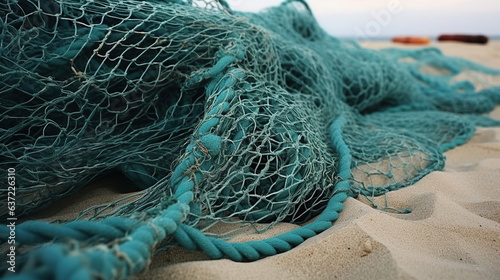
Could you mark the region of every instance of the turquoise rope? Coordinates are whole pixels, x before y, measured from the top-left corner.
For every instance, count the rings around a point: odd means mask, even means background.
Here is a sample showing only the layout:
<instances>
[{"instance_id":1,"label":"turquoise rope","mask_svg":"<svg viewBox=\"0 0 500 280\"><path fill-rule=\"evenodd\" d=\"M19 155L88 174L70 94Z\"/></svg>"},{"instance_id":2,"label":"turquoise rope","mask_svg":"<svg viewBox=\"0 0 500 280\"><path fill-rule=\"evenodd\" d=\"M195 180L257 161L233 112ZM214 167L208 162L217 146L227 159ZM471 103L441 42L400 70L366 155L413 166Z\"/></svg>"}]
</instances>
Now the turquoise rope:
<instances>
[{"instance_id":1,"label":"turquoise rope","mask_svg":"<svg viewBox=\"0 0 500 280\"><path fill-rule=\"evenodd\" d=\"M150 262L155 247L169 236L176 232L180 224L186 219L188 209L185 205L177 203L170 206L156 217L151 219L132 230L128 235L120 239L119 243L114 245L100 245L81 248L73 248L75 244L54 244L37 248L30 252L30 259L26 264L21 274L5 279L15 279L19 276L23 279L73 279L77 280L104 279L126 279L141 272Z\"/></svg>"},{"instance_id":2,"label":"turquoise rope","mask_svg":"<svg viewBox=\"0 0 500 280\"><path fill-rule=\"evenodd\" d=\"M335 193L330 199L327 206L314 222L304 226L276 236L271 238L258 241L253 241L237 243L228 242L220 239L206 236L199 230L187 225L180 225L174 235L177 242L181 247L192 250L201 250L213 259L219 259L225 257L235 261L254 261L258 259L287 251L299 245L305 240L318 234L331 227L334 221L338 219L340 213L343 209L343 203L348 198L349 184L347 180L351 173L351 167L352 157L348 148L342 137L342 128L344 124L344 117L339 117L334 121L330 127L331 140L334 147L340 156L338 176L342 178L334 187Z\"/></svg>"},{"instance_id":3,"label":"turquoise rope","mask_svg":"<svg viewBox=\"0 0 500 280\"><path fill-rule=\"evenodd\" d=\"M56 240L61 240L69 238L80 241L85 241L91 239L100 238L109 241L125 236L127 232L134 228L138 223L138 221L119 217L111 217L98 222L92 221L75 221L60 225L37 221L27 221L21 224L16 227L16 242L18 246L39 244ZM0 242L6 242L10 231L8 227L0 227Z\"/></svg>"}]
</instances>

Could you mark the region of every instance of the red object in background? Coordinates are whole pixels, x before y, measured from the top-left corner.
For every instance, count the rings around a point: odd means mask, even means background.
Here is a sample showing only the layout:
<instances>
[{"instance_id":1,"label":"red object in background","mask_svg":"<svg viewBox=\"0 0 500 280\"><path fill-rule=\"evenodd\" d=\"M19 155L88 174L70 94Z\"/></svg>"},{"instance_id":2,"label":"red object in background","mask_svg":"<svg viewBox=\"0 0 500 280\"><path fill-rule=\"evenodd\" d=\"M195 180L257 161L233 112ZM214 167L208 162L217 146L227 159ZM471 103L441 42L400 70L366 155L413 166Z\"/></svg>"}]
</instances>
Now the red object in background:
<instances>
[{"instance_id":1,"label":"red object in background","mask_svg":"<svg viewBox=\"0 0 500 280\"><path fill-rule=\"evenodd\" d=\"M457 34L451 35L445 34L447 35L441 35L438 37L438 41L454 41L470 43L485 44L487 44L488 40L489 40L487 36L481 35L467 35Z\"/></svg>"},{"instance_id":2,"label":"red object in background","mask_svg":"<svg viewBox=\"0 0 500 280\"><path fill-rule=\"evenodd\" d=\"M431 41L432 40L428 37L394 37L393 39L392 37L392 42L408 44L426 45L429 44Z\"/></svg>"}]
</instances>

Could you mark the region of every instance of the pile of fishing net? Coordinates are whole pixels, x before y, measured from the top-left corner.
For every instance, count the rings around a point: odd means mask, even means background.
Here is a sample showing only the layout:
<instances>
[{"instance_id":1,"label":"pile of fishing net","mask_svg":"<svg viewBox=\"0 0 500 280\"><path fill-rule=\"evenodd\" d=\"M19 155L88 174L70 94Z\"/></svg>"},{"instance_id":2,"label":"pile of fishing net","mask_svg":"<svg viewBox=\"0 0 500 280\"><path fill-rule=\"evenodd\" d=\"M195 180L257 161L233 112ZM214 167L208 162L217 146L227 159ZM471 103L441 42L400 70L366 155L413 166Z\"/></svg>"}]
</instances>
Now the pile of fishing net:
<instances>
[{"instance_id":1,"label":"pile of fishing net","mask_svg":"<svg viewBox=\"0 0 500 280\"><path fill-rule=\"evenodd\" d=\"M212 258L227 258L238 261L250 261L286 251L330 227L337 218L346 198L361 195L371 198L410 185L432 171L442 169L445 159L443 152L467 141L473 134L476 126L494 126L500 123L483 115L500 102L500 89L491 87L478 92L471 81L454 79L464 71L494 74L499 72L456 58L445 57L435 48L416 50L366 50L355 43L338 40L321 29L304 1L289 1L256 14L235 12L224 1L158 0L8 0L0 2L0 128L1 170L15 171L15 207L6 203L13 189L1 188L0 216L4 222L16 216L16 273L5 276L53 279L122 279L139 273L146 268L156 250L176 246L203 251ZM84 210L75 220L50 222L32 221L32 214L109 174L127 176L120 186L124 191L136 191L131 197ZM304 226L272 238L259 241L233 242L227 240L239 234L239 230L215 233L211 228L222 223L245 225L263 230L283 220ZM9 228L3 225L0 231L3 251L9 250Z\"/></svg>"}]
</instances>

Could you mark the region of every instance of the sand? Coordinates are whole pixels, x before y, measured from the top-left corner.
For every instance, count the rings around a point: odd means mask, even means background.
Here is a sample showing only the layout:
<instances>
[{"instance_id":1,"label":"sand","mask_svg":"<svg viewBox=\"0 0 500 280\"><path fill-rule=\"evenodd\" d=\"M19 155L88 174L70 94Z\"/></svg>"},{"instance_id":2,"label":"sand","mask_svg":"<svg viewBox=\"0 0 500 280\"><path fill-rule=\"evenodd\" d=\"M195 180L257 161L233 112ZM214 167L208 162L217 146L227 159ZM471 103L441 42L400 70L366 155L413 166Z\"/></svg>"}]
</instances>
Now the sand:
<instances>
[{"instance_id":1,"label":"sand","mask_svg":"<svg viewBox=\"0 0 500 280\"><path fill-rule=\"evenodd\" d=\"M238 263L228 260L209 260L203 254L178 248L157 254L148 270L135 279L349 279L500 279L500 128L478 128L474 136L469 142L446 153L447 161L444 170L431 173L413 186L390 193L387 198L389 206L400 209L411 208L412 214L400 214L374 209L367 200L349 198L345 204L345 209L331 228L288 252L251 263ZM105 181L85 190L86 195L76 195L40 213L39 218L68 217L89 206L116 199L120 195L112 188L103 188ZM447 54L464 57L500 69L500 42L492 42L486 46L457 43L433 43ZM240 237L240 240L264 239L298 226L282 223L263 234ZM388 43L364 43L366 47L374 48L389 47L407 47ZM475 81L481 86L487 83L500 83L500 77L483 79L479 78ZM500 106L491 115L500 120ZM383 204L384 199L378 199L376 203Z\"/></svg>"}]
</instances>

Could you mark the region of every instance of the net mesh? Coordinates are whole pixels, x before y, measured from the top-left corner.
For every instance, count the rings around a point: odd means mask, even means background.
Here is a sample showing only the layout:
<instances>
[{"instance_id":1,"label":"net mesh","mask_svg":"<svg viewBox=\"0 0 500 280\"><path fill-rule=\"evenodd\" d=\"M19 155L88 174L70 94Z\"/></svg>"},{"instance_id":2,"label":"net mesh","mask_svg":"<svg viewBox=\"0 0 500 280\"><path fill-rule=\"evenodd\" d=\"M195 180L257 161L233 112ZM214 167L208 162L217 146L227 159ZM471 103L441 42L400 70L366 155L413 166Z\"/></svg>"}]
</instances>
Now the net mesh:
<instances>
[{"instance_id":1,"label":"net mesh","mask_svg":"<svg viewBox=\"0 0 500 280\"><path fill-rule=\"evenodd\" d=\"M211 234L209 228L217 223L266 224L261 231L280 221L303 223L320 214L339 191L335 186L345 180L349 181L348 195L378 196L413 183L432 171L442 169L445 160L443 152L468 140L477 125L498 125L497 121L481 116L500 102L500 89L491 87L478 93L470 81L452 80L465 70L493 74L499 72L461 59L443 56L438 49L406 50L389 49L380 51L363 49L353 42L342 41L330 36L319 27L304 1L289 1L256 14L235 12L223 1L160 1L8 0L0 3L0 131L1 167L16 169L16 216L27 216L103 177L120 173L130 180L120 185L123 191L141 191L130 198L103 205L97 205L82 212L78 219L105 223L115 216L135 222L125 229L129 236L137 224L150 222L176 205L184 205L180 229L197 228L209 235L225 238L234 236L234 232ZM164 246L174 244L206 251L203 245L185 246L181 235L167 230L168 242L157 239L146 254L149 258L159 242ZM102 240L94 238L77 248L57 249L65 254L101 244ZM110 275L126 276L137 273L145 266L127 263L125 270ZM351 154L345 157L332 143L332 137L339 136ZM332 128L332 122L341 118L345 120L341 132ZM344 159L353 173L347 177L340 171ZM43 243L32 233L23 243ZM23 272L38 273L27 260ZM1 218L9 217L9 208L2 203ZM48 253L34 250L25 260ZM7 201L8 190L1 189L0 200ZM435 73L426 72L424 68L434 68Z\"/></svg>"}]
</instances>

